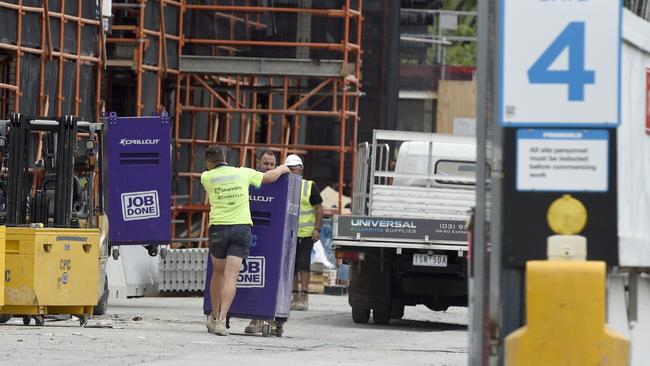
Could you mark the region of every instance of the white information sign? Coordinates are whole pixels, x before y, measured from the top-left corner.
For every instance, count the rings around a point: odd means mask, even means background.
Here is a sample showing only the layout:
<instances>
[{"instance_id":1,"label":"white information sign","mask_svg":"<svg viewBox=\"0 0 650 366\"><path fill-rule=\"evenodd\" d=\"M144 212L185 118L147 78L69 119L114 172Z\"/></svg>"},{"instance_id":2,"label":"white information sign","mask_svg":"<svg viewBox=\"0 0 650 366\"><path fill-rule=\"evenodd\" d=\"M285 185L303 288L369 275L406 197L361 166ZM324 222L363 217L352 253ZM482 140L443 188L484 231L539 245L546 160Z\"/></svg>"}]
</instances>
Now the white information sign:
<instances>
[{"instance_id":1,"label":"white information sign","mask_svg":"<svg viewBox=\"0 0 650 366\"><path fill-rule=\"evenodd\" d=\"M607 192L608 190L609 166L608 152L609 146L609 133L605 130L544 130L522 129L517 131L517 171L516 182L518 191Z\"/></svg>"},{"instance_id":2,"label":"white information sign","mask_svg":"<svg viewBox=\"0 0 650 366\"><path fill-rule=\"evenodd\" d=\"M620 98L621 0L501 0L502 18L500 33L501 45L499 122L504 126L616 127L620 122Z\"/></svg>"}]
</instances>

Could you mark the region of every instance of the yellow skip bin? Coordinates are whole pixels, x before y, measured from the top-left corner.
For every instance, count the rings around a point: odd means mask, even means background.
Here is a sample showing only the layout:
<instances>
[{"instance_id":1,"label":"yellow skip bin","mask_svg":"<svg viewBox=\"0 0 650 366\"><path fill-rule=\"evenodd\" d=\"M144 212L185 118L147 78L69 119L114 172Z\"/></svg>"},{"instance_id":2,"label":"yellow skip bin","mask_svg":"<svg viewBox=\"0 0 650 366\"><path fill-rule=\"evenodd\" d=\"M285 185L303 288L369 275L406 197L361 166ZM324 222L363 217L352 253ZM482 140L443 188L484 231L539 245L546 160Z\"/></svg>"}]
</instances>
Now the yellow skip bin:
<instances>
[{"instance_id":1,"label":"yellow skip bin","mask_svg":"<svg viewBox=\"0 0 650 366\"><path fill-rule=\"evenodd\" d=\"M4 287L0 301L0 314L27 315L58 314L90 315L97 302L98 295L97 280L99 273L99 230L87 229L71 229L16 227L0 227L0 268L5 274L3 283Z\"/></svg>"}]
</instances>

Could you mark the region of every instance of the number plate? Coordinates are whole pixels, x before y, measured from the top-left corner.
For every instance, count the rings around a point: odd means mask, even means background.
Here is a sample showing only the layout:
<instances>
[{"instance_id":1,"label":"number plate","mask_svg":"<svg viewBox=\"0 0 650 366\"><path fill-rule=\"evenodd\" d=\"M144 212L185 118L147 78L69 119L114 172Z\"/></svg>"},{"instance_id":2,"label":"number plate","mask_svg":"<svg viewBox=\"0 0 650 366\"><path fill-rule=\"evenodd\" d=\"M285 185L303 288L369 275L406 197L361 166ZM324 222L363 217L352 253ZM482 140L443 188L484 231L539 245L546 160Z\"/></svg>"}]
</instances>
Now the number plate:
<instances>
[{"instance_id":1,"label":"number plate","mask_svg":"<svg viewBox=\"0 0 650 366\"><path fill-rule=\"evenodd\" d=\"M413 254L413 265L416 266L440 267L447 267L447 255L437 255L417 254Z\"/></svg>"}]
</instances>

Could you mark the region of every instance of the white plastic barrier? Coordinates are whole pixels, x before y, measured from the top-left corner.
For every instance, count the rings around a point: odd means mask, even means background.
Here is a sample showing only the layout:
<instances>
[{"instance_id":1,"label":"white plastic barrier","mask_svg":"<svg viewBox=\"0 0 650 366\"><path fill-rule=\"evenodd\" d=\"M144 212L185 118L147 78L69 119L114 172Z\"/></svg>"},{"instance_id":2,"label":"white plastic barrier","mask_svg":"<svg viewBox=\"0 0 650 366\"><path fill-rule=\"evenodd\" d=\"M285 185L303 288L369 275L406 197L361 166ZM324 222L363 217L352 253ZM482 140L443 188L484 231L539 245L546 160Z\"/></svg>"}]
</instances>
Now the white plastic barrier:
<instances>
[{"instance_id":1,"label":"white plastic barrier","mask_svg":"<svg viewBox=\"0 0 650 366\"><path fill-rule=\"evenodd\" d=\"M203 248L199 249L177 249L169 250L165 259L160 258L159 273L160 281L158 285L159 290L165 292L186 292L203 291L205 287L205 282L208 254L208 248Z\"/></svg>"}]
</instances>

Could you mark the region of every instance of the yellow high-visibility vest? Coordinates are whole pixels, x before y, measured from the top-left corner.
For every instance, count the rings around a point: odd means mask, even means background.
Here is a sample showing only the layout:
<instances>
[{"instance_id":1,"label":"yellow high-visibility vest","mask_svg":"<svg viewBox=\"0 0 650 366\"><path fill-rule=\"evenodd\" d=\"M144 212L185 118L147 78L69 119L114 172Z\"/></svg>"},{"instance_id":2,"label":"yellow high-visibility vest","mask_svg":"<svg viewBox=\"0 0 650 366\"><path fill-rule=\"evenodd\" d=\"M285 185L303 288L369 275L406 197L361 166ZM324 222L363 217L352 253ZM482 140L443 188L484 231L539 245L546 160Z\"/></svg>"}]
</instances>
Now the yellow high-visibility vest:
<instances>
[{"instance_id":1,"label":"yellow high-visibility vest","mask_svg":"<svg viewBox=\"0 0 650 366\"><path fill-rule=\"evenodd\" d=\"M238 168L226 166L222 166L202 173L201 178L201 182L205 189L208 195L211 207L209 225L228 225L245 224L252 225L249 201L249 184L258 187L262 184L263 174L254 170L247 168Z\"/></svg>"},{"instance_id":2,"label":"yellow high-visibility vest","mask_svg":"<svg viewBox=\"0 0 650 366\"><path fill-rule=\"evenodd\" d=\"M316 224L316 217L314 208L310 202L310 198L313 182L313 181L302 179L302 185L300 207L299 224L298 237L311 237Z\"/></svg>"}]
</instances>

